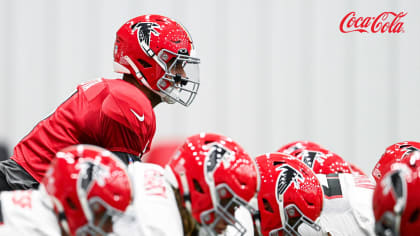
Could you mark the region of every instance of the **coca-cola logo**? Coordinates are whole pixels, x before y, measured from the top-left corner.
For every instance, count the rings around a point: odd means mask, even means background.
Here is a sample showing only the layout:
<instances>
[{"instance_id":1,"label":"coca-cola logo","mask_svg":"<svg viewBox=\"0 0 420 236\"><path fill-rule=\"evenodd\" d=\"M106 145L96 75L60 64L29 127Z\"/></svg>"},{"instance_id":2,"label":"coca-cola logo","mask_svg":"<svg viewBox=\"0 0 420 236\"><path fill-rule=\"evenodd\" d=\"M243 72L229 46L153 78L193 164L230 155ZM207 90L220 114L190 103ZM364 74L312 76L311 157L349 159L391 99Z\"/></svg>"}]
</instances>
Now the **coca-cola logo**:
<instances>
[{"instance_id":1,"label":"coca-cola logo","mask_svg":"<svg viewBox=\"0 0 420 236\"><path fill-rule=\"evenodd\" d=\"M398 13L392 12L384 12L380 14L376 17L357 17L355 12L350 12L345 15L340 24L340 31L343 33L357 32L364 33L403 33L404 29L403 27L404 23L401 19L408 14L403 12Z\"/></svg>"}]
</instances>

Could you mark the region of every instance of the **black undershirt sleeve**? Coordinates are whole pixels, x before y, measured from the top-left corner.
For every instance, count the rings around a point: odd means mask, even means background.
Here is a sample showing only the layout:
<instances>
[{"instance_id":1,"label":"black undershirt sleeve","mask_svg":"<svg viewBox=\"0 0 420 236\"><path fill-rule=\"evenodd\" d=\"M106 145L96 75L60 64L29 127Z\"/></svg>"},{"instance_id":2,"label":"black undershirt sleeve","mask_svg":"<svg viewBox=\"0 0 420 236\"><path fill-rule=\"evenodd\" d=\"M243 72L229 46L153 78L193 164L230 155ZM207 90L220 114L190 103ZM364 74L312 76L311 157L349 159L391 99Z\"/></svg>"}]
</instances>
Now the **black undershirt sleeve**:
<instances>
[{"instance_id":1,"label":"black undershirt sleeve","mask_svg":"<svg viewBox=\"0 0 420 236\"><path fill-rule=\"evenodd\" d=\"M140 161L140 158L137 156L129 153L121 152L112 152L116 155L127 165L132 162L139 161Z\"/></svg>"}]
</instances>

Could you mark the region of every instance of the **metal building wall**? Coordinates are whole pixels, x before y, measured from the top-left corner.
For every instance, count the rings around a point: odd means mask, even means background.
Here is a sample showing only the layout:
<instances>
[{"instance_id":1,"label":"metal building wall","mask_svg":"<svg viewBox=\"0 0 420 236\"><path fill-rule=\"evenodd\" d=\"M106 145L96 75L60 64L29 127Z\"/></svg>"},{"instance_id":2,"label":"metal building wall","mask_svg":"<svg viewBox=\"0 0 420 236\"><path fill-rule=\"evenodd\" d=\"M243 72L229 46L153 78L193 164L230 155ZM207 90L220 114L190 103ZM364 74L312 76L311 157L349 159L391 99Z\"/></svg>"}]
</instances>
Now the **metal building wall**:
<instances>
[{"instance_id":1,"label":"metal building wall","mask_svg":"<svg viewBox=\"0 0 420 236\"><path fill-rule=\"evenodd\" d=\"M235 138L252 156L273 151L287 142L299 139L309 139L324 145L369 172L387 145L404 140L420 140L419 105L418 91L420 83L420 1L401 1L340 1L326 0L314 1L259 0L205 1L182 0L176 1L93 0L47 1L0 0L0 139L13 146L31 130L36 123L47 116L75 90L77 84L99 77L115 78L119 75L112 73L112 50L116 31L121 24L135 16L148 13L158 13L177 19L187 27L195 40L202 62L200 91L193 105L186 109L179 105L160 104L156 109L157 123L156 139L168 136L184 136L203 131L218 132ZM406 33L394 34L361 34L357 32L344 34L339 31L339 22L349 11L355 11L358 16L376 16L384 11L409 12L403 19Z\"/></svg>"}]
</instances>

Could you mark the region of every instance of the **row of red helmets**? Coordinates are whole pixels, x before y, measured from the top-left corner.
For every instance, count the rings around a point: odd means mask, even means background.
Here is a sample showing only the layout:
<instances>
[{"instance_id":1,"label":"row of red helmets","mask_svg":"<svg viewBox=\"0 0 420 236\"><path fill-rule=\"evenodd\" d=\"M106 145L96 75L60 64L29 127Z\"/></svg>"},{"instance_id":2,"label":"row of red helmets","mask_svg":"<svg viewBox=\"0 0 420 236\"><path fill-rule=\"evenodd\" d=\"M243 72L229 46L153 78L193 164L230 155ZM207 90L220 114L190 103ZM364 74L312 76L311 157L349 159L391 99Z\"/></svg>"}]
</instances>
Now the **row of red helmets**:
<instances>
[{"instance_id":1,"label":"row of red helmets","mask_svg":"<svg viewBox=\"0 0 420 236\"><path fill-rule=\"evenodd\" d=\"M322 147L316 143L308 141L296 141L283 146L275 152L257 156L255 159L258 167L261 183L258 199L259 221L258 226L264 236L277 231L286 231L293 234L296 225L304 223L316 230L318 226L315 222L322 212L322 189L319 182L314 174L328 174L347 173L367 177L365 173L358 167L346 161L338 155ZM420 228L417 221L420 205L415 199L420 196L419 165L420 151L420 143L414 142L399 142L388 147L372 171L372 175L377 185L374 192L373 201L373 210L376 222L374 231L379 234L396 233L400 235L416 235ZM169 158L182 143L177 138L170 141L158 143L144 159L144 161L158 164L163 166L168 162Z\"/></svg>"},{"instance_id":2,"label":"row of red helmets","mask_svg":"<svg viewBox=\"0 0 420 236\"><path fill-rule=\"evenodd\" d=\"M338 155L328 150L313 142L305 141L296 141L283 146L275 152L261 155L256 157L255 160L258 167L261 183L257 201L259 214L256 218L259 222L255 224L263 235L269 235L278 232L286 232L290 234L296 234L298 225L305 224L311 228L318 231L320 227L316 222L321 213L323 205L323 190L315 174L322 174L327 175L341 173L353 173L357 175L366 176L366 174L354 165L349 164ZM148 154L144 156L143 161L156 164L163 166L170 161L170 156L175 154L178 149L182 146L181 139L169 139L156 143Z\"/></svg>"}]
</instances>

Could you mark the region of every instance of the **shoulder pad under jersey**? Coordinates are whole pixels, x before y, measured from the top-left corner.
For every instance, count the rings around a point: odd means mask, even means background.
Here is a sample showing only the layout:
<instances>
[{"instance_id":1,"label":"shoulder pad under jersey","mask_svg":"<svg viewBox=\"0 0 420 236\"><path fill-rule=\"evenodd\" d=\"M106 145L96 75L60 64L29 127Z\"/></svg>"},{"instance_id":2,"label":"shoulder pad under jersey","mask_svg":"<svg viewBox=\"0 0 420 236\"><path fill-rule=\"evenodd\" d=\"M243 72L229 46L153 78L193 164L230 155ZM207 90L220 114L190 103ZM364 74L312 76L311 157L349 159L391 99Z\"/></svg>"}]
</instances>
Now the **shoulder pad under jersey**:
<instances>
[{"instance_id":1,"label":"shoulder pad under jersey","mask_svg":"<svg viewBox=\"0 0 420 236\"><path fill-rule=\"evenodd\" d=\"M155 126L155 115L150 102L146 96L138 89L134 86L122 80L120 81L110 81L108 90L110 90L102 105L102 110L105 116L113 120L114 120L128 128L133 129L136 133L141 132L143 133L142 127L146 127Z\"/></svg>"}]
</instances>

